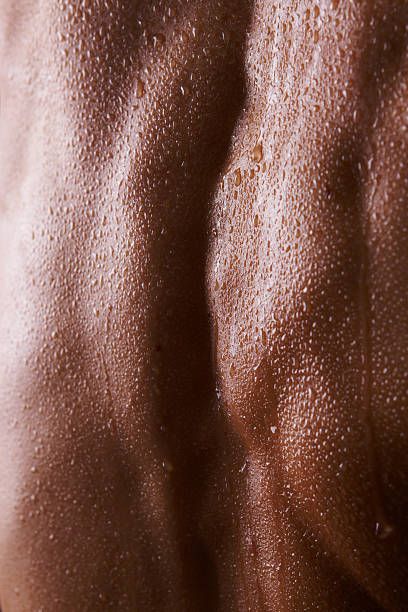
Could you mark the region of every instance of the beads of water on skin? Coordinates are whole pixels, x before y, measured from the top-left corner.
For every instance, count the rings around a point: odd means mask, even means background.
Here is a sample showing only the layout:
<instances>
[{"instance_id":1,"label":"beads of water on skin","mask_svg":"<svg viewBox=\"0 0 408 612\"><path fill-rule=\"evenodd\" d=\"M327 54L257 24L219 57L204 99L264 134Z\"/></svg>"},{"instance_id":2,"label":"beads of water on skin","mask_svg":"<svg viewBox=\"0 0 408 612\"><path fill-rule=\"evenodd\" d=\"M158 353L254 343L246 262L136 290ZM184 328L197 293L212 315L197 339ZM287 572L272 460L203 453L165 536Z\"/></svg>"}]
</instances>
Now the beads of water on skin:
<instances>
[{"instance_id":1,"label":"beads of water on skin","mask_svg":"<svg viewBox=\"0 0 408 612\"><path fill-rule=\"evenodd\" d=\"M349 277L351 263L347 259L348 246L347 237L341 234L342 218L345 206L339 194L342 190L342 179L349 155L354 164L353 133L349 133L350 117L356 121L355 110L351 107L354 85L347 86L347 96L341 95L350 77L350 49L342 43L350 34L340 22L332 32L325 29L333 9L339 9L336 19L344 12L351 21L358 8L357 2L343 6L336 0L325 2L319 12L317 5L310 3L307 15L308 29L299 33L300 53L305 67L313 65L313 69L296 83L296 74L302 74L302 65L294 65L294 32L305 25L304 4L300 3L299 15L280 4L257 3L265 6L265 15L255 15L257 19L266 17L269 39L257 56L257 43L245 38L245 44L253 45L248 52L245 78L248 78L248 101L242 102L242 131L237 123L233 125L226 143L231 144L231 151L226 149L221 164L226 160L226 167L234 169L225 181L227 187L214 195L196 202L206 212L207 205L217 218L209 234L208 250L202 255L209 256L208 267L210 279L206 296L212 301L212 312L220 323L220 332L216 336L214 351L214 372L217 376L213 389L217 410L223 413L225 404L235 420L227 425L234 430L246 453L256 455L259 450L265 453L268 459L259 472L251 470L251 461L238 456L237 471L244 465L245 477L249 473L254 483L263 470L271 474L271 498L279 474L278 455L274 455L277 445L282 443L283 456L286 463L285 482L281 489L277 488L276 499L282 500L282 513L292 506L307 523L318 528L330 524L329 508L337 518L336 505L343 494L342 481L347 479L354 468L352 452L353 431L362 432L357 420L352 422L353 428L349 429L344 417L351 403L358 402L358 393L350 394L346 402L341 399L341 380L347 389L353 385L353 366L358 348L358 338L347 342L347 369L340 360L329 363L324 358L324 327L331 343L339 343L353 325L352 313L344 311L350 309L341 286L335 287L336 281ZM98 295L98 288L114 288L115 310L119 317L125 306L130 309L137 300L137 288L141 289L142 296L156 295L151 277L139 281L144 271L138 268L135 273L136 251L141 250L140 261L145 261L152 251L143 252L143 244L132 245L129 235L133 231L131 219L138 219L149 229L153 229L151 212L161 207L162 199L149 198L157 185L166 185L165 198L172 186L172 177L163 172L163 178L155 173L155 168L166 168L162 162L169 153L176 155L184 166L192 156L191 148L194 144L192 137L186 150L180 147L180 136L174 128L181 125L178 110L181 106L188 111L181 117L194 135L194 119L200 112L199 104L189 99L189 90L184 81L194 83L194 91L206 93L206 85L200 82L200 71L194 71L194 64L200 57L204 58L202 65L206 71L211 65L210 45L200 26L186 18L174 32L177 47L171 62L171 69L177 68L184 49L188 44L191 64L188 68L188 76L179 73L174 81L164 80L148 89L151 117L146 128L137 113L145 106L135 101L146 96L145 80L134 78L135 71L151 84L158 74L165 74L166 79L171 76L171 70L165 71L162 63L156 73L154 64L146 71L136 57L122 58L128 52L120 48L121 56L115 64L119 77L108 75L105 96L98 96L99 85L95 86L89 66L92 58L91 48L76 46L63 56L72 63L78 57L81 64L68 66L63 76L64 83L70 80L72 103L78 106L78 124L86 124L95 108L107 118L112 133L106 137L103 126L95 132L93 123L86 131L75 134L74 143L64 143L68 151L70 146L81 148L80 156L69 170L77 176L89 162L95 170L94 179L76 182L75 189L86 195L86 223L92 218L92 209L106 208L106 216L101 216L100 228L88 233L83 221L71 211L77 207L77 196L72 196L72 209L67 215L66 230L76 247L67 250L66 259L51 280L46 277L41 281L47 290L51 288L54 296L61 282L60 295L67 299L64 303L71 313L81 310L83 318L96 319L103 333L100 340L101 344L112 342L108 349L114 348L120 333L127 334L128 347L123 352L124 356L137 351L137 345L132 349L132 340L143 326L143 321L135 316L128 330L109 318L106 309L106 301ZM279 532L273 524L276 505L268 502L264 517L259 509L265 506L265 502L246 492L236 502L248 524L254 542L262 542L262 553L257 559L260 590L267 599L280 557L270 560L276 547L280 542ZM97 256L83 265L85 279L78 288L78 295L82 296L90 288L95 298L87 302L89 309L64 285L57 275L81 277L76 270L75 251L83 235L89 242L102 244ZM168 47L173 31L166 28L166 39L161 39L157 31L164 26L156 24L149 29L141 19L137 35L130 41L136 49L145 44L143 51L150 53L156 63L163 62L163 49ZM111 150L107 143L112 141L112 134L118 143L118 150L132 151L131 163L120 179L120 189L112 176L97 177L98 169L110 165L118 151L111 152L108 165L102 153L94 153L95 149ZM373 513L363 519L367 534L377 548L387 548L387 541L394 532L385 520L374 520ZM296 607L293 600L299 587L301 566L296 556L285 558L288 568L286 586L289 593L289 607ZM260 393L251 383L254 368L260 366L256 374L260 381L268 380L281 393L275 403L283 410L271 418L274 402L263 393L264 383ZM70 325L55 338L52 331L55 324L55 311L49 309L47 333L53 339L50 343L53 347L63 341L63 335L72 336L73 344L82 346L80 335L76 334L75 325ZM129 96L134 102L129 132L122 140L120 124L114 121ZM190 193L189 170L186 165L186 173L180 173L175 209L182 206L183 193ZM284 49L288 63L288 73L281 74L274 62L276 50L273 45L274 39ZM335 63L326 57L323 41L335 41L340 34L337 52L343 61ZM148 186L128 195L134 184L139 180L139 168L134 170L133 165L142 161L148 170L142 172ZM160 476L168 485L172 480L168 463L161 454L156 461ZM118 37L109 25L108 31L97 34L109 53ZM234 36L223 23L214 39L224 41L224 54ZM325 81L323 70L333 76L330 86L333 94L329 101L318 85ZM46 232L40 227L34 227L32 236L36 241L33 247L56 228L47 228ZM45 347L42 351L50 351L50 368L62 383L59 366L50 348ZM113 186L106 199L117 204L112 211L100 197L110 180ZM355 492L348 500L342 527L348 527L347 510L354 507L359 494ZM41 422L54 417L54 406L43 405L41 409ZM84 391L86 383L81 383L81 377L71 377L72 392ZM211 248L221 260L221 267L211 274ZM95 382L105 385L101 392L103 399L109 396L105 383L106 377L96 371ZM61 203L57 197L50 197L55 213L48 215L54 220L59 216ZM323 375L333 367L334 393L330 396L331 387ZM393 393L383 397L385 406L393 410L396 403ZM162 252L173 257L178 248L176 239L172 239L171 249L166 250L164 242ZM94 65L101 67L106 64L103 44ZM49 293L43 303L32 301L41 312L49 307ZM160 2L145 3L157 16L161 10ZM60 419L67 414L67 408L58 405L55 411ZM66 436L75 436L74 423L67 422ZM72 507L81 507L84 502L78 490L77 500L72 501ZM301 293L305 283L305 277L313 279L309 291ZM135 442L124 434L123 445L130 449ZM238 549L241 534L238 529L234 536L234 550ZM329 298L330 290L337 300L338 308L332 308ZM306 116L307 136L302 132L302 112ZM204 114L199 118L205 134L208 124ZM158 115L162 128L159 134L153 129ZM106 350L107 360L116 360L115 351ZM102 3L81 3L92 11ZM38 461L38 473L45 482L43 464ZM124 412L132 414L134 405L124 403ZM320 180L311 182L310 164ZM63 37L61 47L70 44L71 34ZM138 375L138 369L129 367L132 381ZM263 143L268 149L268 164L263 163L264 155ZM154 313L159 329L161 313L159 308ZM383 372L383 378L388 378L394 367L390 363L389 370ZM270 73L272 82L271 91L265 91ZM74 468L80 471L82 463L79 455ZM64 371L73 372L72 365L63 363ZM259 526L265 519L268 529L263 533ZM347 225L352 233L355 227L348 216ZM307 466L311 466L312 478L307 482ZM343 314L346 323L341 329L338 320ZM375 31L368 41L370 48L374 45ZM53 244L59 243L62 237L57 231ZM242 67L239 60L234 68L237 75ZM64 464L72 471L74 458ZM156 91L165 92L166 96L154 98ZM348 215L353 201L351 196L347 201ZM143 481L146 497L150 481ZM311 557L309 570L314 571L314 558ZM316 126L322 120L321 133L317 133ZM157 294L161 299L167 295L164 290ZM375 173L375 160L368 170ZM321 314L326 309L331 312L326 318ZM202 414L206 415L211 411L206 405ZM322 499L321 487L329 494ZM138 397L138 389L132 389L133 397ZM83 21L86 25L88 17L84 15L78 22ZM90 341L92 346L94 330L91 328ZM327 407L331 408L330 418L326 417ZM130 66L129 79L123 77ZM331 490L335 491L333 504L330 496ZM147 36L138 35L145 27ZM105 77L102 73L98 75L98 83ZM295 88L286 86L293 79ZM194 79L190 81L190 69L194 72ZM174 101L168 100L169 91L174 97ZM265 608L274 606L268 599ZM91 410L99 411L99 405L94 405ZM256 141L261 133L263 144ZM311 135L309 150L305 145ZM380 143L379 151L388 149ZM291 91L297 90L296 96L291 97ZM262 434L267 443L262 447ZM250 125L255 125L253 132L248 130ZM102 322L110 327L102 330ZM344 165L335 167L340 159ZM258 412L252 420L251 411ZM315 48L320 41L323 49ZM126 154L120 160L126 164ZM38 501L44 495L39 490ZM353 405L352 415L358 414ZM118 167L120 172L124 166L122 162ZM320 213L326 221L319 221ZM201 347L193 347L198 354ZM214 81L215 92L219 81ZM43 375L38 365L38 376ZM346 69L342 75L339 66ZM70 266L66 272L62 265ZM114 422L109 419L107 428ZM214 175L220 169L216 165ZM122 281L125 270L126 282ZM27 415L34 410L26 409ZM363 116L362 106L358 112ZM308 362L311 353L314 359ZM259 490L268 490L262 485ZM180 14L184 4L180 3ZM175 148L169 149L169 142ZM387 154L393 152L390 146ZM350 533L344 539L351 539ZM331 527L334 534L336 525ZM317 63L311 62L315 56ZM341 93L336 100L336 92ZM209 108L213 100L208 100ZM188 198L189 206L193 198ZM120 380L124 373L121 369Z\"/></svg>"}]
</instances>

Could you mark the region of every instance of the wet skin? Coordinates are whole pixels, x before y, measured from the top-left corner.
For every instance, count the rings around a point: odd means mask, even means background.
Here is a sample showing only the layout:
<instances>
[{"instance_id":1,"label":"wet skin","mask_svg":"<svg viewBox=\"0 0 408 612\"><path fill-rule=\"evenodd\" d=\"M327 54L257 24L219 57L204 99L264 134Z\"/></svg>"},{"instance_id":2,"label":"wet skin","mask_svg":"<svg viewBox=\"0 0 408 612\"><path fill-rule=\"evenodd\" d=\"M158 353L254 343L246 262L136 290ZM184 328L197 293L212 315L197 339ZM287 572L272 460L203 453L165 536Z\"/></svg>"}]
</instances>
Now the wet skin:
<instances>
[{"instance_id":1,"label":"wet skin","mask_svg":"<svg viewBox=\"0 0 408 612\"><path fill-rule=\"evenodd\" d=\"M129 611L402 611L408 609L407 522L408 498L408 313L406 295L408 284L408 168L407 163L408 7L405 1L316 2L220 1L65 0L41 2L0 0L0 600L2 612Z\"/></svg>"}]
</instances>

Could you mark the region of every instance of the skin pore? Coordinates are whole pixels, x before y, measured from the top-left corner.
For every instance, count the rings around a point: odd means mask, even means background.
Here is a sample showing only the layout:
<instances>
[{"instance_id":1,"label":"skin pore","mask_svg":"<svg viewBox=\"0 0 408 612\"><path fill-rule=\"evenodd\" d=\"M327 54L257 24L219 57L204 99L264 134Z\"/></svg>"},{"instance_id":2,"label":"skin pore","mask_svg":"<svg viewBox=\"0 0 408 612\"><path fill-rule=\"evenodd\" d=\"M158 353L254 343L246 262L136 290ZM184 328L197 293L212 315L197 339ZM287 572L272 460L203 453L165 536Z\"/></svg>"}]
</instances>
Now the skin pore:
<instances>
[{"instance_id":1,"label":"skin pore","mask_svg":"<svg viewBox=\"0 0 408 612\"><path fill-rule=\"evenodd\" d=\"M0 1L0 607L2 612L142 611L402 611L408 609L407 486L408 309L407 155L408 7L405 0L318 1L214 0L44 0Z\"/></svg>"}]
</instances>

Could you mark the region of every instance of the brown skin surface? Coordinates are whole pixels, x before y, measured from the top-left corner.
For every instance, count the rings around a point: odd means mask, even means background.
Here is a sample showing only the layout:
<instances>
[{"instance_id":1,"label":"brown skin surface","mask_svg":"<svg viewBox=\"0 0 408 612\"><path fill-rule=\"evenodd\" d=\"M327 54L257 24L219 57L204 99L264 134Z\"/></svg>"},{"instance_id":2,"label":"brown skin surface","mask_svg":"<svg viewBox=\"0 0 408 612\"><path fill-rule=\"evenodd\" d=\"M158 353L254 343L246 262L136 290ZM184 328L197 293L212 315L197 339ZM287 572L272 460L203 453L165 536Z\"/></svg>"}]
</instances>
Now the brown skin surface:
<instances>
[{"instance_id":1,"label":"brown skin surface","mask_svg":"<svg viewBox=\"0 0 408 612\"><path fill-rule=\"evenodd\" d=\"M0 600L2 612L139 611L405 611L408 607L408 443L408 307L408 167L407 163L408 7L404 0L289 2L218 0L94 0L0 1Z\"/></svg>"}]
</instances>

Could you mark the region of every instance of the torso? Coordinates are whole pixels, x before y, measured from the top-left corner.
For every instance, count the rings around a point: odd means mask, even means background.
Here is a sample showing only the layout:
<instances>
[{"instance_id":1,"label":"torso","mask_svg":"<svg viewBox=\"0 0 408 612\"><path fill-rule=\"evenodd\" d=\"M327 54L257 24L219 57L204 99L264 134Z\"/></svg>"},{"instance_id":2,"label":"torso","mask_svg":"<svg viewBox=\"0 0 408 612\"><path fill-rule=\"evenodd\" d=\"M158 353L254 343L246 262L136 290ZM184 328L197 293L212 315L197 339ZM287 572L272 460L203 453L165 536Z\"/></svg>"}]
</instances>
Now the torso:
<instances>
[{"instance_id":1,"label":"torso","mask_svg":"<svg viewBox=\"0 0 408 612\"><path fill-rule=\"evenodd\" d=\"M59 2L15 7L0 1L1 106L0 219L0 599L2 612L86 610L202 611L405 610L408 604L406 526L408 314L404 304L407 285L407 167L406 163L407 7L400 1L361 2L346 9L339 3L269 2Z\"/></svg>"}]
</instances>

